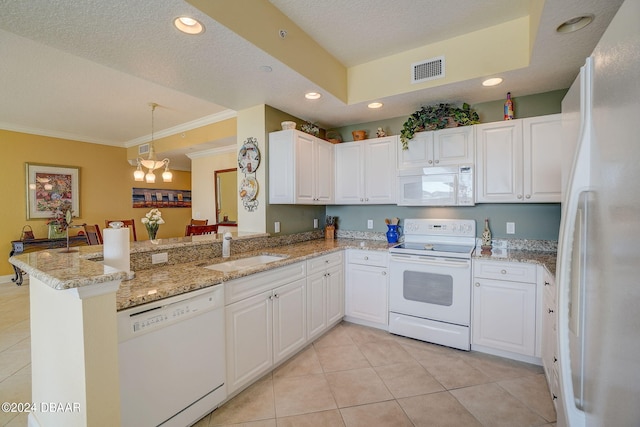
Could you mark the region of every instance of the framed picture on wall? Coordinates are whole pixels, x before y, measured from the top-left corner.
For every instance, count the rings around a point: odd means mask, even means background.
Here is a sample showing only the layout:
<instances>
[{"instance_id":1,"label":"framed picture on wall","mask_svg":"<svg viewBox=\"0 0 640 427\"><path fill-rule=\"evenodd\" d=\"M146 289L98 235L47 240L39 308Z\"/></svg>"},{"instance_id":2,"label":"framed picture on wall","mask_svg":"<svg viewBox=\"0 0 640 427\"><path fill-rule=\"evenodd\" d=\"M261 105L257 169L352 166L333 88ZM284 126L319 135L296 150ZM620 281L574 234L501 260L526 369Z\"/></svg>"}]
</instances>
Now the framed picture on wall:
<instances>
[{"instance_id":1,"label":"framed picture on wall","mask_svg":"<svg viewBox=\"0 0 640 427\"><path fill-rule=\"evenodd\" d=\"M72 214L73 217L79 217L80 212L79 195L79 168L70 166L59 166L29 163L25 163L26 171L26 198L27 202L26 219L51 218L56 208L66 202L71 202Z\"/></svg>"}]
</instances>

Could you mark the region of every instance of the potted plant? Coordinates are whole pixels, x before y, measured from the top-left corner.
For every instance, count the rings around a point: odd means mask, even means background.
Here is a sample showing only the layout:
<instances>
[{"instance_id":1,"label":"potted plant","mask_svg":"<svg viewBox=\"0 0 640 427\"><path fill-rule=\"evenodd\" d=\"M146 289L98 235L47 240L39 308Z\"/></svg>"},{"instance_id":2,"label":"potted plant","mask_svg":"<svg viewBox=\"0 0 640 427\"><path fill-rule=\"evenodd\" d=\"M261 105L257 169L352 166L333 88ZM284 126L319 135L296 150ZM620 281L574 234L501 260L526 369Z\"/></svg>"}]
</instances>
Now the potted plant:
<instances>
[{"instance_id":1,"label":"potted plant","mask_svg":"<svg viewBox=\"0 0 640 427\"><path fill-rule=\"evenodd\" d=\"M442 104L424 106L412 114L405 122L401 131L401 141L404 150L408 149L408 140L412 139L416 132L435 130L449 127L473 125L479 123L479 116L467 103L463 103L462 109L452 104Z\"/></svg>"}]
</instances>

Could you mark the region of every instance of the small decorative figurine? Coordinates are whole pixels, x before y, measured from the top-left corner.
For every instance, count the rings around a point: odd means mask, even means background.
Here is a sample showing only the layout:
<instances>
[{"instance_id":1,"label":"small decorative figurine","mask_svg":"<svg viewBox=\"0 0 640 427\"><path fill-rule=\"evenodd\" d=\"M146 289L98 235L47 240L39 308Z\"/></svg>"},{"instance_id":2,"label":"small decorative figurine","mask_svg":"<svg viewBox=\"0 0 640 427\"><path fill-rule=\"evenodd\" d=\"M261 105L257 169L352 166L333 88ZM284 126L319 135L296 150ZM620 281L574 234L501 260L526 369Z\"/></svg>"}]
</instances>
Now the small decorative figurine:
<instances>
[{"instance_id":1,"label":"small decorative figurine","mask_svg":"<svg viewBox=\"0 0 640 427\"><path fill-rule=\"evenodd\" d=\"M492 246L491 239L491 232L489 228L489 219L485 217L485 225L484 229L482 233L482 242L481 246L483 255L485 253L491 253Z\"/></svg>"},{"instance_id":2,"label":"small decorative figurine","mask_svg":"<svg viewBox=\"0 0 640 427\"><path fill-rule=\"evenodd\" d=\"M384 131L382 127L378 127L376 133L377 137L384 137L386 136L386 132Z\"/></svg>"}]
</instances>

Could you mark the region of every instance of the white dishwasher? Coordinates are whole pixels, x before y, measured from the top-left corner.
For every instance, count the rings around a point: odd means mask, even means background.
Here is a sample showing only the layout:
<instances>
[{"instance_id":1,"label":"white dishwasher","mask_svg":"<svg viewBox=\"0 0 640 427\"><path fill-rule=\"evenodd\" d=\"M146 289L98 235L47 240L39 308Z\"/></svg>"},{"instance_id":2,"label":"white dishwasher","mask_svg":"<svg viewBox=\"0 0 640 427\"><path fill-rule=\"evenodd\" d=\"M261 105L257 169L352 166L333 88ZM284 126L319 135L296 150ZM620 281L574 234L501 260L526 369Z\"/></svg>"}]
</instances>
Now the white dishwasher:
<instances>
[{"instance_id":1,"label":"white dishwasher","mask_svg":"<svg viewBox=\"0 0 640 427\"><path fill-rule=\"evenodd\" d=\"M122 427L171 426L189 426L214 409L226 398L225 375L225 345L224 288L223 284L131 308L118 313L119 361Z\"/></svg>"}]
</instances>

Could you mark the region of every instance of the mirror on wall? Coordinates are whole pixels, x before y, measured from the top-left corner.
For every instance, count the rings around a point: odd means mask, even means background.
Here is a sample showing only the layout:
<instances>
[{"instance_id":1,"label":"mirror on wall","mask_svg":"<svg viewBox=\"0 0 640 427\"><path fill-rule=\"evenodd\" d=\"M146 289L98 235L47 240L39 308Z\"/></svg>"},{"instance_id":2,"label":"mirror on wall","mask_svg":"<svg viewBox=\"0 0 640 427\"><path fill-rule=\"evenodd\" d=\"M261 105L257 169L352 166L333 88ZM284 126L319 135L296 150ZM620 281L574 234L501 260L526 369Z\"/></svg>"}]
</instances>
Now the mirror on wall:
<instances>
[{"instance_id":1,"label":"mirror on wall","mask_svg":"<svg viewBox=\"0 0 640 427\"><path fill-rule=\"evenodd\" d=\"M237 224L238 212L237 208L238 202L237 179L237 167L232 169L216 170L214 174L215 189L216 193L214 198L215 202L216 224Z\"/></svg>"}]
</instances>

